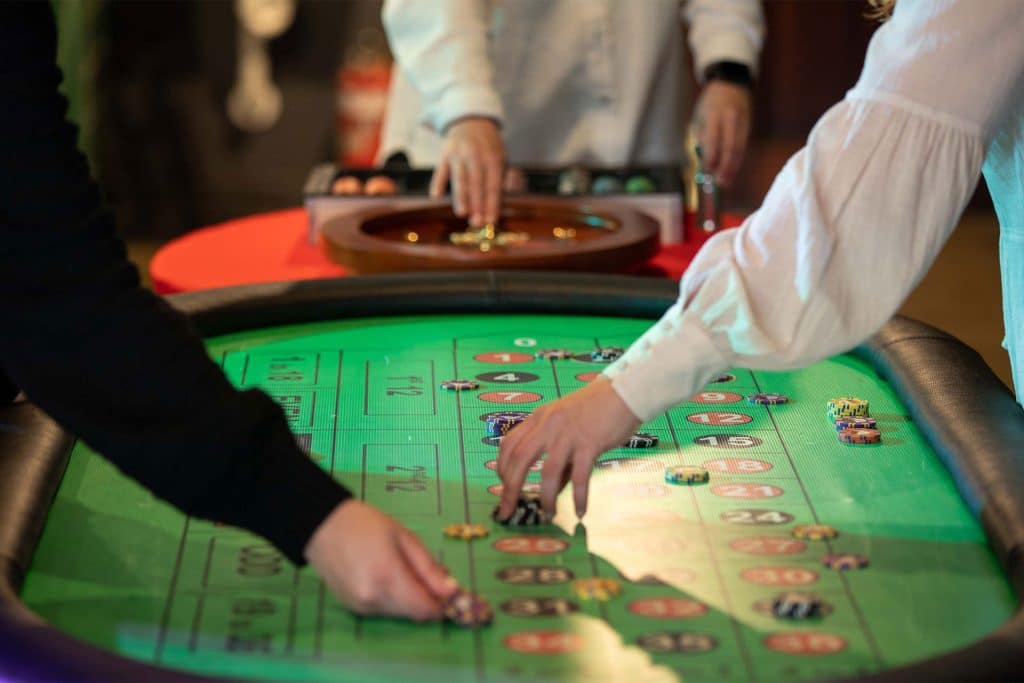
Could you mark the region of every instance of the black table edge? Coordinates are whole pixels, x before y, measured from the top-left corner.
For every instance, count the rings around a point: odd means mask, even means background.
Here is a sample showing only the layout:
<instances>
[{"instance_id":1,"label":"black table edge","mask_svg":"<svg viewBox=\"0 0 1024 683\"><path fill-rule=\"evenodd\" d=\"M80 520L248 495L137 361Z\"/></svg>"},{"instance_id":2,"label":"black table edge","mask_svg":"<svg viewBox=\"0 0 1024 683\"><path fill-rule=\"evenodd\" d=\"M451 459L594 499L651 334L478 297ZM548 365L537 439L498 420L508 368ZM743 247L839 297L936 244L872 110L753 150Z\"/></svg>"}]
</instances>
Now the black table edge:
<instances>
[{"instance_id":1,"label":"black table edge","mask_svg":"<svg viewBox=\"0 0 1024 683\"><path fill-rule=\"evenodd\" d=\"M648 278L555 273L475 272L377 276L245 286L168 297L173 306L187 315L204 337L250 329L331 319L452 313L542 313L657 318L677 299L677 283ZM918 426L952 474L962 497L978 516L1019 600L1024 592L1024 461L1009 444L1024 450L1024 412L976 352L940 330L897 316L855 352L895 388ZM168 670L103 651L46 625L20 602L19 593L74 440L29 402L0 406L0 679L7 681L211 681L224 680ZM856 679L864 681L1007 681L1024 679L1024 612L1020 608L1009 621L978 642L935 658Z\"/></svg>"}]
</instances>

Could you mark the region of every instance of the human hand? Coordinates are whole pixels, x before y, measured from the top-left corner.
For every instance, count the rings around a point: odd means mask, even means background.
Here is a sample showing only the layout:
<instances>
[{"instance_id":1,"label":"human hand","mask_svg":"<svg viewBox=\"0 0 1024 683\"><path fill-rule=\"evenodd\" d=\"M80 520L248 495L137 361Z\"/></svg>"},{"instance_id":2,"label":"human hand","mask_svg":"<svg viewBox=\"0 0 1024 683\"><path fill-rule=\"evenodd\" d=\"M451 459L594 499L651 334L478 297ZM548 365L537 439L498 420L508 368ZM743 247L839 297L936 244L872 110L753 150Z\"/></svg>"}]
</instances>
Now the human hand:
<instances>
[{"instance_id":1,"label":"human hand","mask_svg":"<svg viewBox=\"0 0 1024 683\"><path fill-rule=\"evenodd\" d=\"M704 170L713 174L718 184L727 188L735 178L744 157L750 133L752 105L752 94L750 88L722 81L712 80L705 84L694 111L694 121L702 153Z\"/></svg>"},{"instance_id":2,"label":"human hand","mask_svg":"<svg viewBox=\"0 0 1024 683\"><path fill-rule=\"evenodd\" d=\"M435 620L443 616L443 602L454 594L458 586L413 533L389 516L360 501L349 499L336 507L314 532L305 549L305 555L334 595L355 612L364 615L382 615L408 618L417 621Z\"/></svg>"},{"instance_id":3,"label":"human hand","mask_svg":"<svg viewBox=\"0 0 1024 683\"><path fill-rule=\"evenodd\" d=\"M446 130L440 158L430 183L430 197L437 198L443 196L446 184L451 180L454 213L459 216L468 216L471 225L476 226L497 222L499 215L505 157L505 151L498 125L493 119L482 117L467 117L451 124Z\"/></svg>"},{"instance_id":4,"label":"human hand","mask_svg":"<svg viewBox=\"0 0 1024 683\"><path fill-rule=\"evenodd\" d=\"M546 458L542 469L541 500L545 513L554 516L557 495L571 478L573 485L576 515L582 517L586 513L589 479L594 461L605 451L623 445L641 423L613 388L610 380L600 377L584 387L554 402L542 406L503 438L498 457L497 471L503 482L503 493L498 517L505 519L512 513L530 466L546 453Z\"/></svg>"}]
</instances>

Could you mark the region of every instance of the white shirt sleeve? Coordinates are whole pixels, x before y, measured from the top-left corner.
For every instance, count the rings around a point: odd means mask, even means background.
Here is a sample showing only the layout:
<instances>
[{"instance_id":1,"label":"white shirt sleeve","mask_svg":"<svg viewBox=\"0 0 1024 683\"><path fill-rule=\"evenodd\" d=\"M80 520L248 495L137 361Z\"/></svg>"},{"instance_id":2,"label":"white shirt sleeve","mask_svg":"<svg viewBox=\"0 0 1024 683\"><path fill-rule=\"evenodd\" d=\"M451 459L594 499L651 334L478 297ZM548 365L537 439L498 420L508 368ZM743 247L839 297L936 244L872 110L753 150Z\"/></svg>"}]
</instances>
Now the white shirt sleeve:
<instances>
[{"instance_id":1,"label":"white shirt sleeve","mask_svg":"<svg viewBox=\"0 0 1024 683\"><path fill-rule=\"evenodd\" d=\"M386 0L382 12L382 18L391 50L398 66L422 96L424 104L424 123L439 133L457 119L471 115L490 117L500 122L503 114L500 98L494 84L494 73L489 52L488 28L491 9L487 0Z\"/></svg>"},{"instance_id":2,"label":"white shirt sleeve","mask_svg":"<svg viewBox=\"0 0 1024 683\"><path fill-rule=\"evenodd\" d=\"M760 0L684 0L683 17L689 26L688 38L693 58L695 75L701 80L705 69L710 64L721 61L730 61L746 64L756 75L759 57L764 38L764 18Z\"/></svg>"},{"instance_id":3,"label":"white shirt sleeve","mask_svg":"<svg viewBox=\"0 0 1024 683\"><path fill-rule=\"evenodd\" d=\"M763 204L740 228L719 233L703 247L682 279L680 300L606 372L621 398L644 421L695 394L714 373L731 366L773 370L800 367L859 344L889 319L927 270L954 227L976 185L987 144L1024 88L1024 14L1019 0L899 0L894 17L875 33L859 83L817 123L804 148L790 159L773 184Z\"/></svg>"}]
</instances>

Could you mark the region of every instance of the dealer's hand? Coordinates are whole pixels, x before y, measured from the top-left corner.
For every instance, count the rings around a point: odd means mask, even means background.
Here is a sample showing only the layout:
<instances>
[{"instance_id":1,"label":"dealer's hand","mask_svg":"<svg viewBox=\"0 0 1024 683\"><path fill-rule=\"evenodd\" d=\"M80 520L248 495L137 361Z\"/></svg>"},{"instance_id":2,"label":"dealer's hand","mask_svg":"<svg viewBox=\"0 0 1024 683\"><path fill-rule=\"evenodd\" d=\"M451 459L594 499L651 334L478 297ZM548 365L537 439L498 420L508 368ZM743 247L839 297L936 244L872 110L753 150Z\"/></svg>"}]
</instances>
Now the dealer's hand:
<instances>
[{"instance_id":1,"label":"dealer's hand","mask_svg":"<svg viewBox=\"0 0 1024 683\"><path fill-rule=\"evenodd\" d=\"M403 617L418 621L437 619L443 615L443 603L459 587L413 533L387 515L357 500L350 499L337 506L316 530L305 548L305 556L321 576L332 593L357 614Z\"/></svg>"},{"instance_id":2,"label":"dealer's hand","mask_svg":"<svg viewBox=\"0 0 1024 683\"><path fill-rule=\"evenodd\" d=\"M751 126L752 94L750 88L721 81L709 81L703 88L694 111L694 122L701 147L705 170L713 174L718 184L727 187L734 181L746 151Z\"/></svg>"},{"instance_id":3,"label":"dealer's hand","mask_svg":"<svg viewBox=\"0 0 1024 683\"><path fill-rule=\"evenodd\" d=\"M576 515L582 517L586 512L589 480L594 462L600 454L625 443L641 423L613 389L610 380L600 377L585 387L563 398L540 407L533 414L504 437L499 451L497 469L504 486L499 515L503 520L511 514L531 464L546 454L542 471L541 500L546 512L553 517L557 495L571 478L573 486Z\"/></svg>"},{"instance_id":4,"label":"dealer's hand","mask_svg":"<svg viewBox=\"0 0 1024 683\"><path fill-rule=\"evenodd\" d=\"M446 129L441 155L430 183L430 196L436 198L443 197L447 182L451 179L453 208L457 216L468 216L471 225L478 226L496 222L499 215L505 159L505 150L497 123L493 119L482 117L467 117L454 122Z\"/></svg>"}]
</instances>

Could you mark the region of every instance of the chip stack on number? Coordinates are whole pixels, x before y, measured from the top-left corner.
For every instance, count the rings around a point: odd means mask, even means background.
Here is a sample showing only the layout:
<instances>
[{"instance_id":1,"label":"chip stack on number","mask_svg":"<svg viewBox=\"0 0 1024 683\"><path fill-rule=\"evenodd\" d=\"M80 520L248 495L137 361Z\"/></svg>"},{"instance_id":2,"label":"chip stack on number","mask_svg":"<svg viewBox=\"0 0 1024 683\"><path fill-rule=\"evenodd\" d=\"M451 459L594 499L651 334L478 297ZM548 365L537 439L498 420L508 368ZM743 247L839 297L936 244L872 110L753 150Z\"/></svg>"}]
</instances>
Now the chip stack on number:
<instances>
[{"instance_id":1,"label":"chip stack on number","mask_svg":"<svg viewBox=\"0 0 1024 683\"><path fill-rule=\"evenodd\" d=\"M705 483L709 481L710 475L708 470L701 467L689 465L674 465L666 467L664 474L664 478L667 483L678 485L689 485Z\"/></svg>"},{"instance_id":2,"label":"chip stack on number","mask_svg":"<svg viewBox=\"0 0 1024 683\"><path fill-rule=\"evenodd\" d=\"M550 521L543 509L539 494L523 492L518 497L515 508L509 517L503 520L498 517L500 506L495 506L492 512L492 519L505 526L537 526L546 524Z\"/></svg>"},{"instance_id":3,"label":"chip stack on number","mask_svg":"<svg viewBox=\"0 0 1024 683\"><path fill-rule=\"evenodd\" d=\"M503 411L489 414L485 421L485 427L487 434L494 436L505 436L510 430L524 421L528 415L528 413L517 411Z\"/></svg>"},{"instance_id":4,"label":"chip stack on number","mask_svg":"<svg viewBox=\"0 0 1024 683\"><path fill-rule=\"evenodd\" d=\"M869 415L869 401L853 397L841 397L830 399L827 403L828 418L833 422L837 419L842 417L865 416Z\"/></svg>"},{"instance_id":5,"label":"chip stack on number","mask_svg":"<svg viewBox=\"0 0 1024 683\"><path fill-rule=\"evenodd\" d=\"M615 579L598 577L588 577L573 581L571 585L573 593L578 597L585 600L590 600L607 601L621 594L621 583Z\"/></svg>"},{"instance_id":6,"label":"chip stack on number","mask_svg":"<svg viewBox=\"0 0 1024 683\"><path fill-rule=\"evenodd\" d=\"M487 600L471 592L459 590L444 604L444 613L445 619L458 626L466 628L479 628L491 624L494 616L492 607Z\"/></svg>"}]
</instances>

